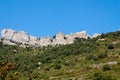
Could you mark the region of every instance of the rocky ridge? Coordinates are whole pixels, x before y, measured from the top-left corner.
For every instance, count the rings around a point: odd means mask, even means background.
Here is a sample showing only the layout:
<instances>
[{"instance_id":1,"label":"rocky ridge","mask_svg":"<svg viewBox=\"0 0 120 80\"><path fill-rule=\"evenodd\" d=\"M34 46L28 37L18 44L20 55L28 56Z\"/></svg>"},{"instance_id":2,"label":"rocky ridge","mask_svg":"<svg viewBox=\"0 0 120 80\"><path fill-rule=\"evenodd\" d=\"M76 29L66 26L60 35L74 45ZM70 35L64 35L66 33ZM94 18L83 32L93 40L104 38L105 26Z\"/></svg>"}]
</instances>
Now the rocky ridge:
<instances>
[{"instance_id":1,"label":"rocky ridge","mask_svg":"<svg viewBox=\"0 0 120 80\"><path fill-rule=\"evenodd\" d=\"M36 47L41 46L43 46L54 45L52 46L57 45L61 45L70 44L74 42L76 38L88 38L88 33L87 35L86 31L78 32L67 35L64 35L64 34L60 32L58 33L52 38L49 36L41 38L43 37L40 37L40 38L28 35L26 32L22 31L17 32L17 31L10 29L3 29L1 32L1 40L3 44L14 45L20 45L21 47L32 46L38 46ZM98 35L93 36L95 37Z\"/></svg>"}]
</instances>

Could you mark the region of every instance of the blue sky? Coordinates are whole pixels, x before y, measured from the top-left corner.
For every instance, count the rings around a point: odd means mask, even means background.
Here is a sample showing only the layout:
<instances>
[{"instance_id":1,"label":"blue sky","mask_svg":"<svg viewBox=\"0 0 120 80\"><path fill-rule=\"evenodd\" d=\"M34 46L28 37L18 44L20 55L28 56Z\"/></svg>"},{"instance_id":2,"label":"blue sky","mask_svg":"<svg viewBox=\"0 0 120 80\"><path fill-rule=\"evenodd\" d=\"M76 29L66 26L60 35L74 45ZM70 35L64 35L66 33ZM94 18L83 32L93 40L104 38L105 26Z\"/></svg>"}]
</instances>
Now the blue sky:
<instances>
[{"instance_id":1,"label":"blue sky","mask_svg":"<svg viewBox=\"0 0 120 80\"><path fill-rule=\"evenodd\" d=\"M119 29L120 29L120 0L0 0L0 30L4 29L5 28L9 28L14 29L18 31L23 30L29 34L31 35L38 36L45 36L49 35L52 36L58 32L63 32L64 34L68 34L72 32L72 33L84 30L86 30L88 34L92 35L94 33L105 33L111 31L115 31Z\"/></svg>"}]
</instances>

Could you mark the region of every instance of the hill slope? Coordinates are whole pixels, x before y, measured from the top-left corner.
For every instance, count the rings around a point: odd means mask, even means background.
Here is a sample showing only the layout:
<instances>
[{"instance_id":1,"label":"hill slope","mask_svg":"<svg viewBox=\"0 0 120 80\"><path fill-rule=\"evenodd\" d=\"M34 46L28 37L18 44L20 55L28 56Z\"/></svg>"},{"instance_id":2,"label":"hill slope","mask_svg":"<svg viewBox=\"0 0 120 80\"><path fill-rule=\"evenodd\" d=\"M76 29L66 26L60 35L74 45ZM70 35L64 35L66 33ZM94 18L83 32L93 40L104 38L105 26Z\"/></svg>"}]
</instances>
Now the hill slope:
<instances>
[{"instance_id":1,"label":"hill slope","mask_svg":"<svg viewBox=\"0 0 120 80\"><path fill-rule=\"evenodd\" d=\"M73 44L61 45L42 47L34 47L22 48L18 46L15 46L3 45L1 41L0 46L0 80L120 80L120 35L120 31L115 31L117 32L110 32L102 35L95 38L89 39L91 38L86 39L82 38L77 38Z\"/></svg>"}]
</instances>

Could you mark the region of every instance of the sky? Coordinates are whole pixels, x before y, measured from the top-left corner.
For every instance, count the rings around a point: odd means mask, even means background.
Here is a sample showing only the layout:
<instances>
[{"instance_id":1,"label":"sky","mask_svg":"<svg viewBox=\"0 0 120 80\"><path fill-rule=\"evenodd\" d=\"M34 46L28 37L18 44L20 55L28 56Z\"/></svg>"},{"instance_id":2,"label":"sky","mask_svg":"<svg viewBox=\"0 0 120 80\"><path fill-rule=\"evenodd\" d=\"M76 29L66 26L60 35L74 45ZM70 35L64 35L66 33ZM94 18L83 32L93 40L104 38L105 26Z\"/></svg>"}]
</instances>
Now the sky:
<instances>
[{"instance_id":1,"label":"sky","mask_svg":"<svg viewBox=\"0 0 120 80\"><path fill-rule=\"evenodd\" d=\"M54 36L57 32L61 32L65 34L71 34L69 33L79 32L83 30L86 30L89 35L91 35L95 33L104 33L118 30L119 28L120 30L120 0L0 0L0 31L3 29L13 29L19 31L23 30L24 31L31 35L40 37L41 36Z\"/></svg>"}]
</instances>

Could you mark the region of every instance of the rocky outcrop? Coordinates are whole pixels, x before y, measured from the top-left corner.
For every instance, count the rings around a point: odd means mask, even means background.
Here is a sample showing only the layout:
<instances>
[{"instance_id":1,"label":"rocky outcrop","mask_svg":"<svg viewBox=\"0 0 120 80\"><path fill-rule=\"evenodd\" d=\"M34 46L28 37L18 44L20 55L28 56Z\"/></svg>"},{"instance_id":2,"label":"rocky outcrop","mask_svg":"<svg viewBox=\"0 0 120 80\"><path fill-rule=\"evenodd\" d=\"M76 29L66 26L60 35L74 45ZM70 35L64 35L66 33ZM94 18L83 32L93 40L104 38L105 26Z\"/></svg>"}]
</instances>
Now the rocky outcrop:
<instances>
[{"instance_id":1,"label":"rocky outcrop","mask_svg":"<svg viewBox=\"0 0 120 80\"><path fill-rule=\"evenodd\" d=\"M1 32L1 36L4 40L5 39L11 40L13 36L16 32L15 30L9 29L3 29Z\"/></svg>"},{"instance_id":2,"label":"rocky outcrop","mask_svg":"<svg viewBox=\"0 0 120 80\"><path fill-rule=\"evenodd\" d=\"M14 33L12 38L10 39L13 41L24 44L28 41L30 40L28 34L26 32L22 31Z\"/></svg>"},{"instance_id":3,"label":"rocky outcrop","mask_svg":"<svg viewBox=\"0 0 120 80\"><path fill-rule=\"evenodd\" d=\"M86 31L79 32L73 33L69 35L64 35L64 34L60 32L58 33L52 38L48 36L49 37L42 37L38 38L33 36L28 35L26 32L22 31L17 32L17 31L10 29L4 29L1 31L1 35L3 44L14 45L20 44L18 45L26 47L24 46L43 46L54 45L52 46L57 45L61 45L70 44L74 42L76 38L87 38L88 36L86 32Z\"/></svg>"},{"instance_id":4,"label":"rocky outcrop","mask_svg":"<svg viewBox=\"0 0 120 80\"><path fill-rule=\"evenodd\" d=\"M32 46L36 45L37 47L37 40L38 38L33 36L29 36L29 41L25 44L28 44Z\"/></svg>"},{"instance_id":5,"label":"rocky outcrop","mask_svg":"<svg viewBox=\"0 0 120 80\"><path fill-rule=\"evenodd\" d=\"M3 29L1 32L2 37L3 41L4 44L15 45L15 43L27 44L25 43L30 40L29 37L27 33L23 31L17 32L15 30L9 29Z\"/></svg>"},{"instance_id":6,"label":"rocky outcrop","mask_svg":"<svg viewBox=\"0 0 120 80\"><path fill-rule=\"evenodd\" d=\"M102 34L98 34L96 33L94 34L93 34L92 38L94 38L100 36Z\"/></svg>"},{"instance_id":7,"label":"rocky outcrop","mask_svg":"<svg viewBox=\"0 0 120 80\"><path fill-rule=\"evenodd\" d=\"M66 35L67 43L68 44L70 44L74 42L76 38L87 38L88 36L86 32L87 31L80 31L82 32L71 33L70 35Z\"/></svg>"},{"instance_id":8,"label":"rocky outcrop","mask_svg":"<svg viewBox=\"0 0 120 80\"><path fill-rule=\"evenodd\" d=\"M67 44L66 37L63 33L60 32L56 34L53 39L52 44L53 45L59 44L63 45Z\"/></svg>"},{"instance_id":9,"label":"rocky outcrop","mask_svg":"<svg viewBox=\"0 0 120 80\"><path fill-rule=\"evenodd\" d=\"M48 36L49 37L40 38L40 40L38 40L38 45L42 46L46 46L51 45L52 39Z\"/></svg>"},{"instance_id":10,"label":"rocky outcrop","mask_svg":"<svg viewBox=\"0 0 120 80\"><path fill-rule=\"evenodd\" d=\"M11 41L12 40L4 39L2 41L3 44L12 45L16 45L16 43Z\"/></svg>"}]
</instances>

